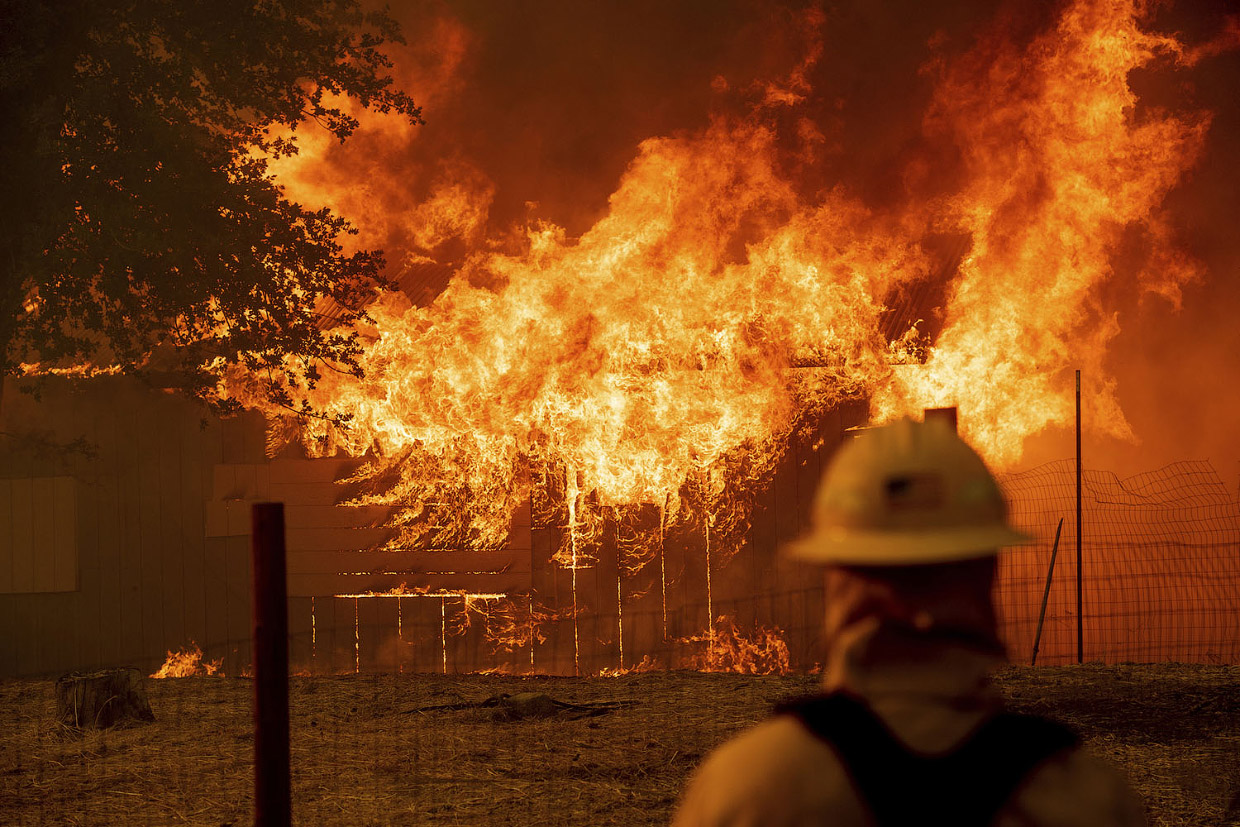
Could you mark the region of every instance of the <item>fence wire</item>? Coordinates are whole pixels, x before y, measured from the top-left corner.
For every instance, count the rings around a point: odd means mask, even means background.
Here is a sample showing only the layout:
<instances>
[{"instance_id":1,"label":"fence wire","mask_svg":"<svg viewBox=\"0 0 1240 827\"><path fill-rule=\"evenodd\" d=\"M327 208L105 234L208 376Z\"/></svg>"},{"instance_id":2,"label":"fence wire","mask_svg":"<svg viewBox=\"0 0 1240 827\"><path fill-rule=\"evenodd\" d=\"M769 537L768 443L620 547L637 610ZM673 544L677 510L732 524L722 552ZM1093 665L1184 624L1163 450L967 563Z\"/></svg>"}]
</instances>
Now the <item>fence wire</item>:
<instances>
[{"instance_id":1,"label":"fence wire","mask_svg":"<svg viewBox=\"0 0 1240 827\"><path fill-rule=\"evenodd\" d=\"M1085 470L1082 475L1081 581L1084 660L1110 663L1177 661L1203 663L1240 663L1240 502L1208 462L1179 462L1158 470L1122 479L1111 473ZM1050 567L1056 524L1064 519L1036 662L1049 665L1077 662L1077 577L1076 474L1074 461L1065 459L1005 477L1000 481L1011 506L1013 523L1037 538L1033 544L1009 550L1002 558L996 596L1004 637L1015 662L1030 662L1042 598Z\"/></svg>"}]
</instances>

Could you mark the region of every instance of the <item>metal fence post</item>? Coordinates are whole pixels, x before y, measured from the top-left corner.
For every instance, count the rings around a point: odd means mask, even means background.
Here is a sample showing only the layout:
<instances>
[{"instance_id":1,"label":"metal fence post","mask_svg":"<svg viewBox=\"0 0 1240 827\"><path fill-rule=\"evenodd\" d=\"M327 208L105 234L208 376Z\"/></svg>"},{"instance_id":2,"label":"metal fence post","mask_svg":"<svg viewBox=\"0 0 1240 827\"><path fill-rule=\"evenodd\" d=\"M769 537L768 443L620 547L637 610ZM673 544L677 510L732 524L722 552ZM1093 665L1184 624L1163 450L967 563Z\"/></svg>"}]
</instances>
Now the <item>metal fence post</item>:
<instances>
[{"instance_id":1,"label":"metal fence post","mask_svg":"<svg viewBox=\"0 0 1240 827\"><path fill-rule=\"evenodd\" d=\"M1083 663L1083 607L1082 536L1082 469L1081 446L1081 372L1077 370L1076 375L1076 571L1077 635L1077 664Z\"/></svg>"},{"instance_id":2,"label":"metal fence post","mask_svg":"<svg viewBox=\"0 0 1240 827\"><path fill-rule=\"evenodd\" d=\"M1036 658L1038 654L1041 634L1052 581L1053 573L1064 518L1060 518L1057 527L1043 595L1031 658L1031 666L1036 665Z\"/></svg>"},{"instance_id":3,"label":"metal fence post","mask_svg":"<svg viewBox=\"0 0 1240 827\"><path fill-rule=\"evenodd\" d=\"M284 516L282 503L255 503L252 508L254 707L255 794L255 826L260 827L289 827L291 820L291 802L288 682L288 627Z\"/></svg>"}]
</instances>

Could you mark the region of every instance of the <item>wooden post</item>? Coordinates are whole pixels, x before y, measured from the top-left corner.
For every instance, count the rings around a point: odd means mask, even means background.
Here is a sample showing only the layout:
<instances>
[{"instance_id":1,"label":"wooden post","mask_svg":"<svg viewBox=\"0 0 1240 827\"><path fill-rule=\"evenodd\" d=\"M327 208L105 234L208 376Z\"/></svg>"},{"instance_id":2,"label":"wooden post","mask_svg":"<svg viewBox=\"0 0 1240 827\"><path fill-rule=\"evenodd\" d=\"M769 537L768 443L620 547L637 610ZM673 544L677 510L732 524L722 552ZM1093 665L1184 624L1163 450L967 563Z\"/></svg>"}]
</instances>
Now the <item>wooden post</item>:
<instances>
[{"instance_id":1,"label":"wooden post","mask_svg":"<svg viewBox=\"0 0 1240 827\"><path fill-rule=\"evenodd\" d=\"M1077 656L1078 664L1083 663L1083 633L1082 594L1083 590L1082 563L1082 468L1081 445L1081 374L1079 369L1075 373L1076 379L1076 514L1077 522L1076 526L1077 630Z\"/></svg>"},{"instance_id":2,"label":"wooden post","mask_svg":"<svg viewBox=\"0 0 1240 827\"><path fill-rule=\"evenodd\" d=\"M1060 518L1057 528L1047 575L1033 647L1031 661L1031 666L1036 665L1036 659L1039 649L1040 641L1053 573L1063 522L1063 518Z\"/></svg>"},{"instance_id":3,"label":"wooden post","mask_svg":"<svg viewBox=\"0 0 1240 827\"><path fill-rule=\"evenodd\" d=\"M284 516L282 503L255 503L252 508L253 614L255 789L255 826L260 827L290 827L291 817L288 676L287 597Z\"/></svg>"}]
</instances>

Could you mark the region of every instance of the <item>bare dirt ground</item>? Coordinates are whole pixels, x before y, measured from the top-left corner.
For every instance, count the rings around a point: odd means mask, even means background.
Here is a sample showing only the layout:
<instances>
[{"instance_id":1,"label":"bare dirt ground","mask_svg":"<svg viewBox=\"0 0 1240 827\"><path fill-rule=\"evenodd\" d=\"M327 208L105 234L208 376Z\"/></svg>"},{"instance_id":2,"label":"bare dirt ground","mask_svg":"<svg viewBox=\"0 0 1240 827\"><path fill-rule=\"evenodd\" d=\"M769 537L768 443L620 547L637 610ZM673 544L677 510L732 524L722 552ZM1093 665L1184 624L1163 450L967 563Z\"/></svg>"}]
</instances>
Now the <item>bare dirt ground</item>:
<instances>
[{"instance_id":1,"label":"bare dirt ground","mask_svg":"<svg viewBox=\"0 0 1240 827\"><path fill-rule=\"evenodd\" d=\"M814 690L815 678L664 672L584 679L422 675L375 675L293 678L291 693L294 820L300 824L387 825L666 825L686 777L709 750L736 731L764 717L776 701ZM0 823L27 825L244 825L252 822L251 682L245 679L199 677L146 681L156 722L81 735L56 723L52 681L0 681ZM1240 667L1175 665L1086 667L1008 668L997 679L1014 708L1054 716L1080 729L1090 749L1121 766L1145 801L1152 825L1240 825L1240 807L1227 813L1240 790ZM539 691L575 705L609 702L618 707L597 717L571 708L544 719L497 720L496 708L475 706L489 697Z\"/></svg>"}]
</instances>

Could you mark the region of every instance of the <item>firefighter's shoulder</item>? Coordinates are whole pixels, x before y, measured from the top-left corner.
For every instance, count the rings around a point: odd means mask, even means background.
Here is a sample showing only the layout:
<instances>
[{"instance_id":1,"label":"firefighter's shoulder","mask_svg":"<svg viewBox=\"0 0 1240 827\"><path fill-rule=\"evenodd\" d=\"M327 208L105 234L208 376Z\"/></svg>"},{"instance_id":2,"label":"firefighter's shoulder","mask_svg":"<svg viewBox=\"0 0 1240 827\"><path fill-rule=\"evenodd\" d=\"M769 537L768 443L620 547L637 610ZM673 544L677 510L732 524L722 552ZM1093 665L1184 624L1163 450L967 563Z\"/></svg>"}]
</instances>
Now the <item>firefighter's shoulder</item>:
<instances>
[{"instance_id":1,"label":"firefighter's shoulder","mask_svg":"<svg viewBox=\"0 0 1240 827\"><path fill-rule=\"evenodd\" d=\"M839 826L867 824L867 817L852 790L851 783L833 750L790 716L776 716L741 733L710 753L694 773L683 793L673 827L798 827L821 824L824 812L830 812Z\"/></svg>"},{"instance_id":2,"label":"firefighter's shoulder","mask_svg":"<svg viewBox=\"0 0 1240 827\"><path fill-rule=\"evenodd\" d=\"M1064 827L1143 827L1147 824L1144 807L1121 772L1110 763L1094 755L1088 747L1081 747L1052 756L1031 773L1000 812L996 822L999 827L1011 825L1060 825Z\"/></svg>"}]
</instances>

